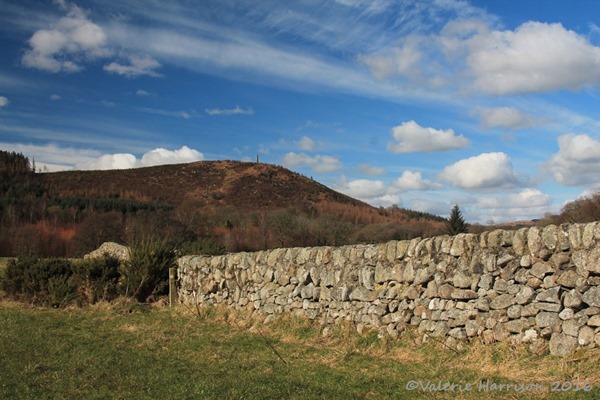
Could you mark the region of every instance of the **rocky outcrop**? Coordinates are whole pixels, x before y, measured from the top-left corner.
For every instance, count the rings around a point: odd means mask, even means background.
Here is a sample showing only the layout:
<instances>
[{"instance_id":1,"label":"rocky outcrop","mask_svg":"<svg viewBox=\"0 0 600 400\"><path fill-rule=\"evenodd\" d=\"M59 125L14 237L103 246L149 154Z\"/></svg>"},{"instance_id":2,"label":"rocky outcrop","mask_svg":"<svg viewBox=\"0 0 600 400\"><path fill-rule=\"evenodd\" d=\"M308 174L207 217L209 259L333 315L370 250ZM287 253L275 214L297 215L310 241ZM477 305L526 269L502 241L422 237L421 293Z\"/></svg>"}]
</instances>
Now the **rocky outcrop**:
<instances>
[{"instance_id":1,"label":"rocky outcrop","mask_svg":"<svg viewBox=\"0 0 600 400\"><path fill-rule=\"evenodd\" d=\"M129 261L129 247L112 242L105 242L97 249L88 254L84 255L84 259L91 258L100 258L106 255L116 258L121 261Z\"/></svg>"},{"instance_id":2,"label":"rocky outcrop","mask_svg":"<svg viewBox=\"0 0 600 400\"><path fill-rule=\"evenodd\" d=\"M302 315L326 325L351 320L360 332L365 328L378 329L381 335L396 337L411 326L421 335L434 337L452 344L459 340L478 338L485 343L507 340L531 345L532 349L549 348L552 354L568 355L578 347L600 347L600 223L525 228L517 231L498 230L479 234L463 234L405 241L394 241L377 245L277 249L252 253L239 253L216 257L186 256L178 260L180 300L184 302L217 303L266 315L289 313Z\"/></svg>"}]
</instances>

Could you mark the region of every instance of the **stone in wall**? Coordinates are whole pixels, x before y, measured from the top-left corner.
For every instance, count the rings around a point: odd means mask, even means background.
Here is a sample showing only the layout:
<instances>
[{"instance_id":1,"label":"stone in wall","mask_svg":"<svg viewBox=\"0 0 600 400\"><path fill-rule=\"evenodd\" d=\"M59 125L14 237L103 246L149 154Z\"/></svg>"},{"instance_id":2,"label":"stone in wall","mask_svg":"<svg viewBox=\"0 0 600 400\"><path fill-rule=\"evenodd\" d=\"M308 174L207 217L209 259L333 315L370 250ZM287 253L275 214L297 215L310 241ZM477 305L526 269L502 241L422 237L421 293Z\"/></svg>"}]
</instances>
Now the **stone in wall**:
<instances>
[{"instance_id":1,"label":"stone in wall","mask_svg":"<svg viewBox=\"0 0 600 400\"><path fill-rule=\"evenodd\" d=\"M181 301L227 305L236 309L246 309L265 316L286 313L301 315L327 325L348 321L354 322L359 330L376 329L383 335L397 337L410 328L422 335L445 339L449 345L479 337L485 343L504 340L531 346L536 352L546 340L552 355L566 355L581 347L596 347L600 345L600 223L595 223L526 228L515 231L498 230L477 235L466 234L371 245L280 249L250 253L239 253L216 257L188 256L179 259L179 291Z\"/></svg>"}]
</instances>

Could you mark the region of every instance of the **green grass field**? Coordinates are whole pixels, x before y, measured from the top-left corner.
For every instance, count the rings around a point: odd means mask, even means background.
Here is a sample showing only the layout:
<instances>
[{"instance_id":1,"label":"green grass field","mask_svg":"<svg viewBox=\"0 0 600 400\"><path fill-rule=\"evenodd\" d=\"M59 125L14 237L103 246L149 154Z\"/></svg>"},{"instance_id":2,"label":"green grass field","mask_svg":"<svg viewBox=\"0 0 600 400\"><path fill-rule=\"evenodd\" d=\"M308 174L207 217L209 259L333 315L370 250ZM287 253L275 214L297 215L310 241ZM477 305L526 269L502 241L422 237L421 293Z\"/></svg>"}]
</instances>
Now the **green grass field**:
<instances>
[{"instance_id":1,"label":"green grass field","mask_svg":"<svg viewBox=\"0 0 600 400\"><path fill-rule=\"evenodd\" d=\"M378 341L375 333L360 336L350 329L338 326L328 337L323 337L316 328L304 321L290 318L281 319L269 325L258 324L227 311L210 310L200 317L188 309L142 306L124 301L81 309L33 309L16 302L0 301L0 399L7 399L302 399L399 399L428 398L432 399L525 398L589 399L600 398L600 367L598 350L582 352L569 359L530 355L525 349L513 349L507 345L474 345L459 354L434 342L415 347L408 336L397 342ZM538 384L546 389L518 392L514 389L478 389L479 380L492 383ZM594 386L591 391L551 393L552 381L588 383ZM410 381L437 386L439 381L463 386L464 392L435 390L407 390ZM466 391L468 382L474 386Z\"/></svg>"}]
</instances>

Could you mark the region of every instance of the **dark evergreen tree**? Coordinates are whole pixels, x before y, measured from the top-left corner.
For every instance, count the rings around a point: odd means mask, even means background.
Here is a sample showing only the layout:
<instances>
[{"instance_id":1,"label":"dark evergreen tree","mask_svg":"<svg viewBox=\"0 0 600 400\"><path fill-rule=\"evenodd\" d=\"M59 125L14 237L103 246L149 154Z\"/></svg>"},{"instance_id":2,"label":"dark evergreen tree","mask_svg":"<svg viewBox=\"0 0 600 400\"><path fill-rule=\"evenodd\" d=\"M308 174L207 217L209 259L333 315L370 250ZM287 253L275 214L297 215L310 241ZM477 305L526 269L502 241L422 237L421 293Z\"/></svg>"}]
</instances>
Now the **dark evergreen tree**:
<instances>
[{"instance_id":1,"label":"dark evergreen tree","mask_svg":"<svg viewBox=\"0 0 600 400\"><path fill-rule=\"evenodd\" d=\"M453 208L447 222L446 230L448 234L453 235L457 235L455 234L467 232L468 225L466 224L459 207L457 203Z\"/></svg>"}]
</instances>

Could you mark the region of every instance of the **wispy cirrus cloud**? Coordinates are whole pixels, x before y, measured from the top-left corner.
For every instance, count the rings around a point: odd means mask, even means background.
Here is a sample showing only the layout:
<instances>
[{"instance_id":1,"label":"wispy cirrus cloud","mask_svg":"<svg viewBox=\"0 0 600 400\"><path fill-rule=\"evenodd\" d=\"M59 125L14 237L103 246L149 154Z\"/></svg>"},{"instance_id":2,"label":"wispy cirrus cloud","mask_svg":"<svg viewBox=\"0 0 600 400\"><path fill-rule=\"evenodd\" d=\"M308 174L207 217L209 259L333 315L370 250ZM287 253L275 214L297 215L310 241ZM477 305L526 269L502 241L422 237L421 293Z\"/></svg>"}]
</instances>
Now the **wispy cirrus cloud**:
<instances>
[{"instance_id":1,"label":"wispy cirrus cloud","mask_svg":"<svg viewBox=\"0 0 600 400\"><path fill-rule=\"evenodd\" d=\"M213 108L206 108L205 113L211 116L221 116L242 115L254 115L254 111L251 107L243 108L238 105L234 107L229 109Z\"/></svg>"}]
</instances>

